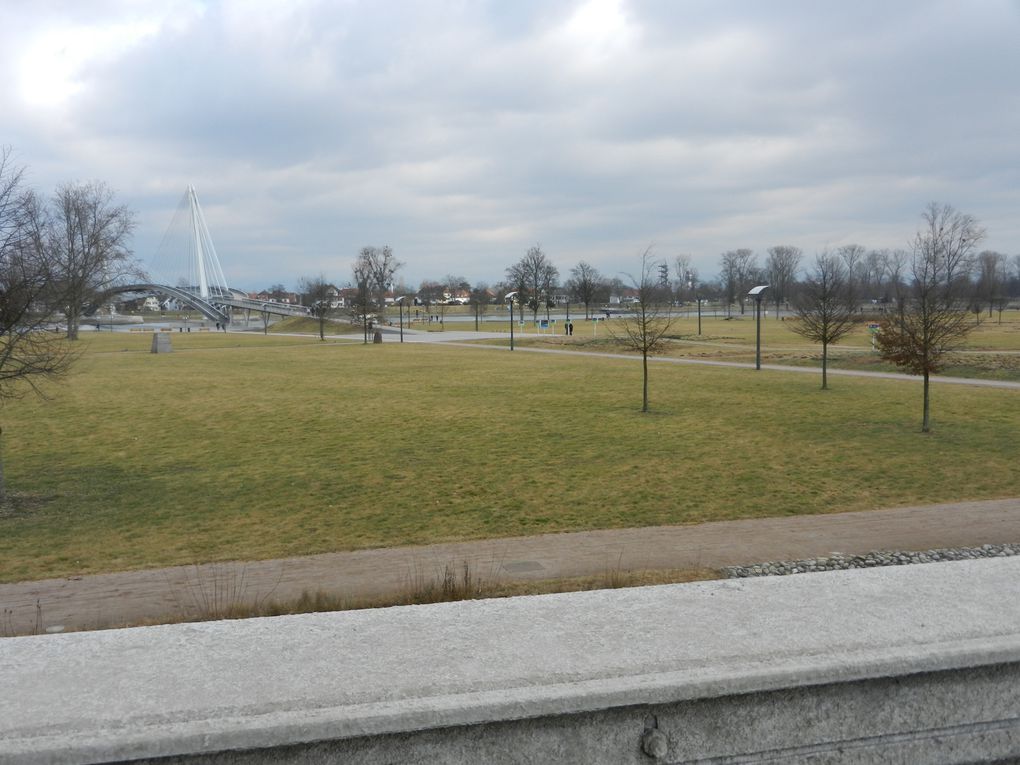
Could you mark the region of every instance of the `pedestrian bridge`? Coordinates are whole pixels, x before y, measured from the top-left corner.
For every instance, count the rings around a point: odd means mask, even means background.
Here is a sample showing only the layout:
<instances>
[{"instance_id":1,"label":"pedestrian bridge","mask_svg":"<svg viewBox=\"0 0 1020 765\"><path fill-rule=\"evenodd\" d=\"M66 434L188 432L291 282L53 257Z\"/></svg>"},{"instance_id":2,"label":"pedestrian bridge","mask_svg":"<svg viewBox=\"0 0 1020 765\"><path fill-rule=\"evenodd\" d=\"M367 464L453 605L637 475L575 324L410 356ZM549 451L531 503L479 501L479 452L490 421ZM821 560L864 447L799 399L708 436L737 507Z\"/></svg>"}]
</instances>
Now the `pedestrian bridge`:
<instances>
[{"instance_id":1,"label":"pedestrian bridge","mask_svg":"<svg viewBox=\"0 0 1020 765\"><path fill-rule=\"evenodd\" d=\"M149 281L118 284L106 290L93 306L93 311L115 295L132 293L161 296L198 311L209 320L230 325L234 309L283 316L308 316L308 308L278 302L253 300L245 292L229 286L223 272L194 187L189 185L155 255L153 262L153 274Z\"/></svg>"}]
</instances>

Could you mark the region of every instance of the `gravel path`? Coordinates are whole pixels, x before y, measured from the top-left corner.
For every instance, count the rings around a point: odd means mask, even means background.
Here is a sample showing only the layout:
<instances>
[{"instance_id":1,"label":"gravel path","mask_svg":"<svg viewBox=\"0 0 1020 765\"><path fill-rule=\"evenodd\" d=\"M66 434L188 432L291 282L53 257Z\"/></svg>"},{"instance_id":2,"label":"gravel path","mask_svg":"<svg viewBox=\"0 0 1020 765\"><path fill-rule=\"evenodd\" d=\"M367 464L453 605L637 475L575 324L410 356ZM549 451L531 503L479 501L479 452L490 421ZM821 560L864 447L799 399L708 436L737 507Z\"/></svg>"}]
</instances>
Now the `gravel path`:
<instances>
[{"instance_id":1,"label":"gravel path","mask_svg":"<svg viewBox=\"0 0 1020 765\"><path fill-rule=\"evenodd\" d=\"M777 576L826 571L965 560L994 557L1020 556L1020 544L985 544L979 547L941 548L921 551L884 550L874 551L861 555L847 555L836 552L828 556L794 561L777 561L761 563L749 566L729 566L723 568L723 573L730 578L739 578L763 576Z\"/></svg>"}]
</instances>

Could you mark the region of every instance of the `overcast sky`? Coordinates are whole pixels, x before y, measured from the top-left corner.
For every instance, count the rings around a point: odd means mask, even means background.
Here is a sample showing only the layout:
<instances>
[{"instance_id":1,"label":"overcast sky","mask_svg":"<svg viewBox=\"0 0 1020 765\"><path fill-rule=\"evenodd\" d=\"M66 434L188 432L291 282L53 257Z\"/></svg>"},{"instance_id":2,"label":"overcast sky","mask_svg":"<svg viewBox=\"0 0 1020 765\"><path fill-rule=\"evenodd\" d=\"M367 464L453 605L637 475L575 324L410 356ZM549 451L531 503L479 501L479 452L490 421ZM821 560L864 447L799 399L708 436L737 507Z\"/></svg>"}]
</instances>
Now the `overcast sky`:
<instances>
[{"instance_id":1,"label":"overcast sky","mask_svg":"<svg viewBox=\"0 0 1020 765\"><path fill-rule=\"evenodd\" d=\"M0 0L0 144L10 145L36 188L49 192L60 181L102 179L137 213L136 255L149 263L188 183L195 185L226 275L234 286L251 289L321 273L337 283L348 280L354 255L363 244L392 245L409 284L453 273L492 282L537 242L564 274L581 259L612 275L632 270L649 243L662 258L691 253L703 275L715 275L722 250L792 244L810 253L852 242L878 248L905 247L928 200L946 202L977 217L988 229L987 248L1020 253L1020 0L799 2L641 0L346 1Z\"/></svg>"}]
</instances>

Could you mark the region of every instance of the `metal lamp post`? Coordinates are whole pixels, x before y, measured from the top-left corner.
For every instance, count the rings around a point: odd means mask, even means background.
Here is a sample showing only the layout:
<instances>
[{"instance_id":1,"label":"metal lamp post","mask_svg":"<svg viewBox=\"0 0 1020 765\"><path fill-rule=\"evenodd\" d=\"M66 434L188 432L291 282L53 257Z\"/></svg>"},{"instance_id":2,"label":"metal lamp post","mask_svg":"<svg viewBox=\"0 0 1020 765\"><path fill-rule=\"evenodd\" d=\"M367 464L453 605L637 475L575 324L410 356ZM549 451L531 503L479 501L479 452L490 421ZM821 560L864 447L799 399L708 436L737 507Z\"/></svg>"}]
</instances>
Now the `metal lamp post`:
<instances>
[{"instance_id":1,"label":"metal lamp post","mask_svg":"<svg viewBox=\"0 0 1020 765\"><path fill-rule=\"evenodd\" d=\"M768 288L769 285L760 285L752 288L747 294L755 299L756 313L756 370L760 370L761 366L761 305L764 291Z\"/></svg>"},{"instance_id":2,"label":"metal lamp post","mask_svg":"<svg viewBox=\"0 0 1020 765\"><path fill-rule=\"evenodd\" d=\"M393 301L398 304L399 318L400 340L401 344L404 342L403 335L402 310L405 299L406 301L406 296L402 296Z\"/></svg>"},{"instance_id":3,"label":"metal lamp post","mask_svg":"<svg viewBox=\"0 0 1020 765\"><path fill-rule=\"evenodd\" d=\"M509 303L510 313L510 350L514 351L514 319L513 308L514 300L519 293L515 291L507 294L504 299Z\"/></svg>"}]
</instances>

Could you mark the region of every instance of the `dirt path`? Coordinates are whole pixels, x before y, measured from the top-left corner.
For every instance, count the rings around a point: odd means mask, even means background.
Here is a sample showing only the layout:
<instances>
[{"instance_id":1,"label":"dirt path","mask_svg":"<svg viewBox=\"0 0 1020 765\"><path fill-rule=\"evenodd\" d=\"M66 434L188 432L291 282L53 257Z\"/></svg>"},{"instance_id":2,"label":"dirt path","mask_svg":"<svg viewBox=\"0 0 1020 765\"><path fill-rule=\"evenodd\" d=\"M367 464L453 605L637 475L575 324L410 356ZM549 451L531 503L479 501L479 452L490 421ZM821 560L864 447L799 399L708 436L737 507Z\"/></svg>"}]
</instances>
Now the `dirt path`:
<instances>
[{"instance_id":1,"label":"dirt path","mask_svg":"<svg viewBox=\"0 0 1020 765\"><path fill-rule=\"evenodd\" d=\"M598 575L610 570L641 570L739 565L772 560L816 557L836 551L851 554L880 549L914 550L1020 542L1020 498L863 512L716 522L690 526L594 531L338 553L266 561L229 563L147 570L0 585L0 635L22 634L49 629L87 629L172 619L195 601L253 599L270 596L281 601L299 597L303 590L323 590L353 598L377 596L402 591L409 583L434 576L448 564L470 563L475 574L492 581L529 580Z\"/></svg>"}]
</instances>

